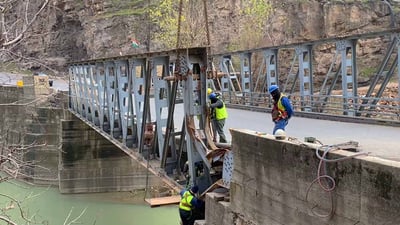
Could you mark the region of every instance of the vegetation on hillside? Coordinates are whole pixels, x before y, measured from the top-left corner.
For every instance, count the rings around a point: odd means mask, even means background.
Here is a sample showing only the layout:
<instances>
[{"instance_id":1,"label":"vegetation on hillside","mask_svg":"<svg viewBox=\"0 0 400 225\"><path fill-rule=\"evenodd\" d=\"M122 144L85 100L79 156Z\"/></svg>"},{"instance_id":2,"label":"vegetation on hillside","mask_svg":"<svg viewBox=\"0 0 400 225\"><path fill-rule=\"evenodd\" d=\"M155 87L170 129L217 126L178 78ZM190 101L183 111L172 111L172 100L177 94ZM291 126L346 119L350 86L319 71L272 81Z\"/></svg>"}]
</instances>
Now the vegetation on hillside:
<instances>
[{"instance_id":1,"label":"vegetation on hillside","mask_svg":"<svg viewBox=\"0 0 400 225\"><path fill-rule=\"evenodd\" d=\"M257 46L262 41L266 23L272 9L271 4L263 0L249 0L247 1L242 1L242 7L240 13L242 20L239 22L244 25L241 26L238 34L231 45L229 50L234 50L248 48ZM207 22L206 17L207 13L204 5L204 1L196 1L182 0L183 2L181 11L180 46L184 47L207 46ZM179 12L179 1L173 0L156 0L149 9L149 13L152 24L158 27L159 31L154 34L153 41L161 43L167 48L171 48L176 47L177 39Z\"/></svg>"},{"instance_id":2,"label":"vegetation on hillside","mask_svg":"<svg viewBox=\"0 0 400 225\"><path fill-rule=\"evenodd\" d=\"M253 48L258 47L262 44L266 30L266 24L271 13L273 8L271 4L263 0L249 0L244 2L240 14L242 17L243 22L241 23L244 25L240 27L239 35L233 41L229 47L229 50L237 50Z\"/></svg>"}]
</instances>

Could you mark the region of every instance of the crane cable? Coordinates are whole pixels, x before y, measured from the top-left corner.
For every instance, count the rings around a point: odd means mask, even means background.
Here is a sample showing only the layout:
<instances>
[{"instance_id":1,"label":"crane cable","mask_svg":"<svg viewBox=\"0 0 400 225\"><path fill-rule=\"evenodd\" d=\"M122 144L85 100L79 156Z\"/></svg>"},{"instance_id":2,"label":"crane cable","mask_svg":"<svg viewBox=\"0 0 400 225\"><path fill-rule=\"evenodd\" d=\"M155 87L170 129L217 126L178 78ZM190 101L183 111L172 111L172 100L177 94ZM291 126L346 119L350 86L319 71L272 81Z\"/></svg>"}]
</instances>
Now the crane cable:
<instances>
[{"instance_id":1,"label":"crane cable","mask_svg":"<svg viewBox=\"0 0 400 225\"><path fill-rule=\"evenodd\" d=\"M205 128L204 128L208 144L211 149L212 150L214 150L219 149L218 148L213 141L213 136L216 135L212 133L211 125L210 114L207 109L206 115ZM207 53L211 55L211 41L209 28L208 15L207 0L203 0L203 6L205 21L206 34L207 42ZM214 74L212 62L212 61L207 55L207 69L206 73L207 79L210 78L214 79L218 77ZM210 74L212 75L210 77L209 73Z\"/></svg>"},{"instance_id":2,"label":"crane cable","mask_svg":"<svg viewBox=\"0 0 400 225\"><path fill-rule=\"evenodd\" d=\"M181 28L182 12L183 4L183 0L180 0L179 2L178 15L178 19L177 36L177 40L176 47L177 49L181 47ZM178 55L179 57L179 53L178 51Z\"/></svg>"},{"instance_id":3,"label":"crane cable","mask_svg":"<svg viewBox=\"0 0 400 225\"><path fill-rule=\"evenodd\" d=\"M177 56L174 73L179 72L180 70L180 53L179 49L181 46L181 21L183 4L183 0L179 0L178 18L177 37L176 47L177 51ZM147 167L146 182L146 186L145 190L144 199L146 198L149 184L148 179L149 179L148 174L149 169L150 154L148 153L149 155L147 161ZM173 81L174 83L178 81L176 76L175 79ZM170 135L166 135L167 137Z\"/></svg>"},{"instance_id":4,"label":"crane cable","mask_svg":"<svg viewBox=\"0 0 400 225\"><path fill-rule=\"evenodd\" d=\"M207 0L203 0L204 11L205 23L206 30L207 44L207 49L211 48L210 47L210 34L209 30L208 15L207 4Z\"/></svg>"}]
</instances>

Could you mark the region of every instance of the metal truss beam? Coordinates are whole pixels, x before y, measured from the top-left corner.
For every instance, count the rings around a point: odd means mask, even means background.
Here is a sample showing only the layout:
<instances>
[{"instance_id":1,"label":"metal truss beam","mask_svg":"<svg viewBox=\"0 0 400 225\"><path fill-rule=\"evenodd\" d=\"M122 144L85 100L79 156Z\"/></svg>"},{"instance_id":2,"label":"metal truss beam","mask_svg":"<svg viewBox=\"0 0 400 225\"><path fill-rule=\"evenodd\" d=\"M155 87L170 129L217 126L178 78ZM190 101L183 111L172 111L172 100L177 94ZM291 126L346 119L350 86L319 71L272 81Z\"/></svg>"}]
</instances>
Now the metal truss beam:
<instances>
[{"instance_id":1,"label":"metal truss beam","mask_svg":"<svg viewBox=\"0 0 400 225\"><path fill-rule=\"evenodd\" d=\"M351 117L364 116L370 117L371 113L375 114L376 105L381 101L387 85L392 78L394 73L399 66L398 54L399 48L399 38L400 29L391 29L391 30L354 35L337 38L330 38L307 42L253 49L226 53L216 54L211 57L220 61L220 69L225 75L221 80L222 86L220 91L224 94L226 102L236 105L263 105L270 108L271 99L266 97L263 103L262 97L269 95L267 91L269 86L275 84L280 86L281 91L289 95L295 106L295 111L326 113L340 114ZM383 58L365 96L360 95L358 90L360 70L364 73L376 68L361 62L364 58L369 57L364 49L366 39L380 40L383 46L388 46ZM251 96L257 96L257 98L242 98L246 101L237 101L237 95L232 94L243 88L244 82L239 82L239 86L234 86L229 78L236 74L235 70L240 74L251 73L250 80L256 80L250 84ZM324 56L323 61L326 65L329 54L333 57L324 79L321 83L314 82L317 78L314 69L315 65L322 62L320 56ZM388 115L394 118L398 110L394 107L387 107ZM241 57L240 66L232 62L235 57ZM394 101L391 105L397 105L400 100L386 99L382 101ZM261 56L265 59L260 63L252 58ZM244 58L248 59L249 65L243 66ZM379 91L374 91L379 83ZM282 55L288 56L283 59ZM278 59L278 52L281 57ZM290 56L293 56L290 63ZM321 68L321 64L316 66Z\"/></svg>"},{"instance_id":2,"label":"metal truss beam","mask_svg":"<svg viewBox=\"0 0 400 225\"><path fill-rule=\"evenodd\" d=\"M155 136L157 143L154 147L158 149L157 154L165 171L170 173L176 168L180 168L177 158L186 148L191 183L197 183L204 191L211 183L209 171L211 166L207 159L207 139L198 137L204 136L204 123L197 126L194 120L199 117L203 117L206 110L207 66L207 54L205 48L195 48L191 49L181 49L170 51L112 58L107 59L72 63L69 65L70 81L70 110L79 115L93 126L108 134L110 139L117 141L128 148L140 147L137 149L131 149L143 154L149 154L149 151L143 152L145 127L146 123L151 122L148 116L149 112L155 112ZM185 113L183 126L176 127L173 119L174 115L173 110L177 101L171 101L171 97L178 98L178 91L183 91L179 98L183 100ZM176 135L182 135L179 148L176 145ZM170 70L176 66L177 71L173 75ZM165 138L166 131L171 131ZM149 95L151 89L153 94ZM181 128L179 132L174 131ZM144 155L145 159L149 155Z\"/></svg>"}]
</instances>

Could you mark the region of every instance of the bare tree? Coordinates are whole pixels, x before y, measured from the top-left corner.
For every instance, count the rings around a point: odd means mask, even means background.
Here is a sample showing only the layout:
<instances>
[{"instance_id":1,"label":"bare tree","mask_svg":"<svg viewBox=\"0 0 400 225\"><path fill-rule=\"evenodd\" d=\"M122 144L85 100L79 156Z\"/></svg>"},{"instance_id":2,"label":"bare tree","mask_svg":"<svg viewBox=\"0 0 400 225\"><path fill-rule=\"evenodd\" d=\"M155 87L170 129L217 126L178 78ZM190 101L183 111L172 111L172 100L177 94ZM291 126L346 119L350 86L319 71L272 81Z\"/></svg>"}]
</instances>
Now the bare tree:
<instances>
[{"instance_id":1,"label":"bare tree","mask_svg":"<svg viewBox=\"0 0 400 225\"><path fill-rule=\"evenodd\" d=\"M25 172L28 171L35 167L35 162L25 160L25 155L29 153L33 148L37 148L46 145L46 143L39 144L35 142L27 145L21 143L24 141L17 144L13 144L11 140L12 139L11 135L12 131L12 127L6 127L0 136L0 185L5 182L16 184L12 181L20 177L26 178L29 177L34 178ZM27 196L20 200L14 197L4 193L0 193L0 198L7 199L8 203L6 207L0 208L0 220L4 221L8 224L17 224L16 217L14 216L10 216L10 210L17 210L20 218L28 223L36 223L35 219L35 215L30 215L24 210L22 206L23 202L33 197L35 197L38 195L32 196ZM18 132L25 133L23 129Z\"/></svg>"},{"instance_id":2,"label":"bare tree","mask_svg":"<svg viewBox=\"0 0 400 225\"><path fill-rule=\"evenodd\" d=\"M16 50L18 46L24 43L24 41L28 40L31 35L34 25L44 13L49 6L51 0L0 0L0 62L30 62L43 66L47 69L51 70L54 74L59 74L54 72L54 70L46 66L37 59L26 56L23 52Z\"/></svg>"},{"instance_id":3,"label":"bare tree","mask_svg":"<svg viewBox=\"0 0 400 225\"><path fill-rule=\"evenodd\" d=\"M44 10L48 5L50 0L43 0L39 9L35 12L32 8L30 0L7 0L3 1L0 1L0 45L2 49L10 48L22 40L26 34L38 17Z\"/></svg>"},{"instance_id":4,"label":"bare tree","mask_svg":"<svg viewBox=\"0 0 400 225\"><path fill-rule=\"evenodd\" d=\"M0 128L0 186L6 182L10 183L21 187L20 182L24 182L31 186L33 185L30 181L36 179L51 181L58 180L57 178L50 178L42 177L43 174L51 173L50 169L40 165L40 157L33 158L28 156L38 149L48 147L46 141L47 140L37 141L29 141L31 138L26 138L28 131L27 127L23 125L17 125L13 123L3 123L4 126ZM47 220L42 221L44 217L31 212L24 208L24 203L28 200L37 197L44 197L43 193L47 190L42 191L44 192L35 195L29 194L21 198L0 192L0 198L2 201L7 200L7 206L0 206L0 224L4 223L12 225L21 223L21 221L25 221L24 224L47 224ZM73 208L66 216L64 223L66 225L80 223L80 218L85 214L86 209L82 210L78 216L74 217L71 216ZM40 122L33 114L31 119L40 124ZM15 105L16 101L8 104L9 105ZM22 106L28 111L29 106ZM5 108L7 104L0 104ZM36 110L32 109L28 112L34 112ZM16 117L21 117L21 115L13 115ZM35 175L35 173L40 173L40 176ZM32 101L37 103L38 99ZM18 133L17 137L14 136Z\"/></svg>"}]
</instances>

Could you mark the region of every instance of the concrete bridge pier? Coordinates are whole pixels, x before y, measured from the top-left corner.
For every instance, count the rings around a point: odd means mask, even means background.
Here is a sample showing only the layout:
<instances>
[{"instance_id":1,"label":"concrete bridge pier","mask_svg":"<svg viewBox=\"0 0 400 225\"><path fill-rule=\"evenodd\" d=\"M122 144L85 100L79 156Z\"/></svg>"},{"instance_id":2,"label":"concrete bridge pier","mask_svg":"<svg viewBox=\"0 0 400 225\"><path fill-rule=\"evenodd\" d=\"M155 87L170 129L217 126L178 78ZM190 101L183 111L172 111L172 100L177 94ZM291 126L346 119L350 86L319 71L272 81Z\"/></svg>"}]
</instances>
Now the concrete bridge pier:
<instances>
[{"instance_id":1,"label":"concrete bridge pier","mask_svg":"<svg viewBox=\"0 0 400 225\"><path fill-rule=\"evenodd\" d=\"M47 85L47 77L28 75L23 77L23 86L0 86L0 123L1 139L3 145L2 157L11 154L12 158L21 163L19 170L19 177L35 184L51 185L59 185L60 193L108 192L119 191L128 191L150 187L163 187L164 183L161 178L148 171L145 163L133 158L68 110L68 93L56 92ZM137 141L133 139L132 131L128 131L128 136L125 147L134 153L134 145ZM115 140L122 135L114 132ZM16 148L20 149L14 152L8 152ZM164 188L154 188L163 192Z\"/></svg>"},{"instance_id":2,"label":"concrete bridge pier","mask_svg":"<svg viewBox=\"0 0 400 225\"><path fill-rule=\"evenodd\" d=\"M161 179L148 171L147 168L134 159L133 159L107 139L82 121L73 115L71 120L62 120L61 140L62 152L60 153L59 174L59 188L61 193L105 192L122 191L129 191L137 189L145 189L146 185L162 187L163 183Z\"/></svg>"}]
</instances>

